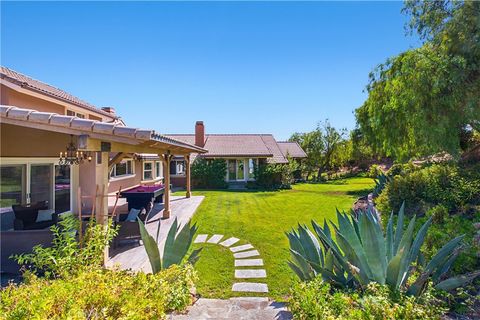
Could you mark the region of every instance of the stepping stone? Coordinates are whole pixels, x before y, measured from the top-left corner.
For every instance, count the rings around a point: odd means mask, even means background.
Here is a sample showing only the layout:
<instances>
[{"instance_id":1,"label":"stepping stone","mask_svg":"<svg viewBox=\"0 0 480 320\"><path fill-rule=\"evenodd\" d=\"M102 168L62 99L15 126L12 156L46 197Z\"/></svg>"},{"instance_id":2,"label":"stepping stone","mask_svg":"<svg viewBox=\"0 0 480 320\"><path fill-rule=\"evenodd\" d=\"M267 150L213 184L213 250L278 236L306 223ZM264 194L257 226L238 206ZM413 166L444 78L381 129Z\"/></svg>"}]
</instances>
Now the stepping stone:
<instances>
[{"instance_id":1,"label":"stepping stone","mask_svg":"<svg viewBox=\"0 0 480 320\"><path fill-rule=\"evenodd\" d=\"M199 234L194 241L194 243L204 243L207 239L208 238L208 234Z\"/></svg>"},{"instance_id":2,"label":"stepping stone","mask_svg":"<svg viewBox=\"0 0 480 320\"><path fill-rule=\"evenodd\" d=\"M253 249L254 248L251 244L247 244L245 245L244 245L233 247L230 248L231 251L234 252L244 251L249 249Z\"/></svg>"},{"instance_id":3,"label":"stepping stone","mask_svg":"<svg viewBox=\"0 0 480 320\"><path fill-rule=\"evenodd\" d=\"M232 287L232 291L239 292L250 292L265 293L269 293L267 284L261 283L239 282L241 283L234 283Z\"/></svg>"},{"instance_id":4,"label":"stepping stone","mask_svg":"<svg viewBox=\"0 0 480 320\"><path fill-rule=\"evenodd\" d=\"M254 256L258 256L260 255L258 251L256 250L250 250L252 251L248 251L236 253L232 256L237 259L246 258Z\"/></svg>"},{"instance_id":5,"label":"stepping stone","mask_svg":"<svg viewBox=\"0 0 480 320\"><path fill-rule=\"evenodd\" d=\"M220 235L216 234L212 236L207 242L208 243L212 243L217 244L223 237L223 235Z\"/></svg>"},{"instance_id":6,"label":"stepping stone","mask_svg":"<svg viewBox=\"0 0 480 320\"><path fill-rule=\"evenodd\" d=\"M220 243L220 245L224 246L225 247L229 247L240 240L240 239L233 237L230 238Z\"/></svg>"},{"instance_id":7,"label":"stepping stone","mask_svg":"<svg viewBox=\"0 0 480 320\"><path fill-rule=\"evenodd\" d=\"M244 269L242 270L235 270L235 278L243 278L241 279L250 278L266 278L266 271L263 269Z\"/></svg>"},{"instance_id":8,"label":"stepping stone","mask_svg":"<svg viewBox=\"0 0 480 320\"><path fill-rule=\"evenodd\" d=\"M235 260L235 267L250 266L263 266L263 260L261 259L241 259L239 260Z\"/></svg>"}]
</instances>

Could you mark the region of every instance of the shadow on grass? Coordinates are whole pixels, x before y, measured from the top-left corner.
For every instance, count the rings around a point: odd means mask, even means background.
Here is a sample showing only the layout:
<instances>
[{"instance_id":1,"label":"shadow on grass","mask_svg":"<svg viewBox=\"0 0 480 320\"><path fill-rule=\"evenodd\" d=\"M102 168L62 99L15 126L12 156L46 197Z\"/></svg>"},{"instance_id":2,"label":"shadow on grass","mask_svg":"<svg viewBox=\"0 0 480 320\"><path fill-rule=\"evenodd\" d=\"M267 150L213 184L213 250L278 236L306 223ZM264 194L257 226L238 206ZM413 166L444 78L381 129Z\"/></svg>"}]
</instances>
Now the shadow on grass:
<instances>
[{"instance_id":1,"label":"shadow on grass","mask_svg":"<svg viewBox=\"0 0 480 320\"><path fill-rule=\"evenodd\" d=\"M353 190L345 192L348 195L354 196L358 198L361 197L366 196L370 193L372 192L372 188L364 188L366 189L357 190Z\"/></svg>"}]
</instances>

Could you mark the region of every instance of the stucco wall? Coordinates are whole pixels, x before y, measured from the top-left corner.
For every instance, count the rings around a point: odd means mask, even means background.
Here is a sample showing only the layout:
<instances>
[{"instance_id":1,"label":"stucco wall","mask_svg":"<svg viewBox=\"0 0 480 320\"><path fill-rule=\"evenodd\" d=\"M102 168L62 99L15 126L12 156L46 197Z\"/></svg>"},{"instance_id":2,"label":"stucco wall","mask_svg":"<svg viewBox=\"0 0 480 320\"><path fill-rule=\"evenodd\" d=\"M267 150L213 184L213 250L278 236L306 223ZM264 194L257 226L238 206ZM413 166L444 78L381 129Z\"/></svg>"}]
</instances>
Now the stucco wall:
<instances>
[{"instance_id":1,"label":"stucco wall","mask_svg":"<svg viewBox=\"0 0 480 320\"><path fill-rule=\"evenodd\" d=\"M37 98L20 93L14 90L3 85L1 85L2 104L32 109L39 111L56 113L61 114L65 114L65 106L47 101Z\"/></svg>"}]
</instances>

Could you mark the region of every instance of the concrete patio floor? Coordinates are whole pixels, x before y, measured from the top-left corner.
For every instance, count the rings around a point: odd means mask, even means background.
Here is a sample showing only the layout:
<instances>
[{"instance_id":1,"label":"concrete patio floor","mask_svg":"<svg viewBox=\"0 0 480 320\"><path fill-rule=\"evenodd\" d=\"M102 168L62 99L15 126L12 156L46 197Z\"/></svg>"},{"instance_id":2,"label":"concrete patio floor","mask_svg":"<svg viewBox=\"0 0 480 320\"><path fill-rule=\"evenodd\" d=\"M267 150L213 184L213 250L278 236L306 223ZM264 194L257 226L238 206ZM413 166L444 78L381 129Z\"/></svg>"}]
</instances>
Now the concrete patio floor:
<instances>
[{"instance_id":1,"label":"concrete patio floor","mask_svg":"<svg viewBox=\"0 0 480 320\"><path fill-rule=\"evenodd\" d=\"M180 225L183 225L190 220L203 200L204 196L193 196L189 198L177 196L171 196L171 215L169 219L161 219L163 208L163 204L156 204L152 211L146 224L147 231L155 238L157 233L159 223L160 223L159 244L159 249L163 248L168 231L173 223L174 219L177 218ZM109 268L117 267L123 270L127 270L151 272L150 264L144 246L140 243L133 242L122 244L112 252L111 257L107 264Z\"/></svg>"}]
</instances>

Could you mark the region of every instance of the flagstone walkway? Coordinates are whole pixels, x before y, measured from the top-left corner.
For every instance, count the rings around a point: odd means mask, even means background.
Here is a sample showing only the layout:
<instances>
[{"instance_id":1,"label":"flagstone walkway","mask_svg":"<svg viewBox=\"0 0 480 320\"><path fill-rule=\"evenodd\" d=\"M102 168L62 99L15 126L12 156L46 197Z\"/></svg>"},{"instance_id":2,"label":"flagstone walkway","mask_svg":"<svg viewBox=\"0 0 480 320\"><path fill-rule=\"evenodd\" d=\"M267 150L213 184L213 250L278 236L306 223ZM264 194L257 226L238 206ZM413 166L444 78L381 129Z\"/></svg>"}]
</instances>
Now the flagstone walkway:
<instances>
[{"instance_id":1,"label":"flagstone walkway","mask_svg":"<svg viewBox=\"0 0 480 320\"><path fill-rule=\"evenodd\" d=\"M264 266L263 259L259 258L260 254L257 249L256 251L253 245L249 244L234 246L233 245L241 240L239 238L233 237L228 238L221 242L225 235L215 234L209 238L209 234L198 234L193 243L218 244L230 249L235 259L234 265L236 269L234 274L235 278L240 280L232 285L232 291L237 292L268 293L268 286L266 283L258 282L245 282L246 280L253 279L255 281L259 281L256 279L263 279L267 277L267 271L263 268L256 268ZM254 260L250 258L255 257Z\"/></svg>"}]
</instances>

